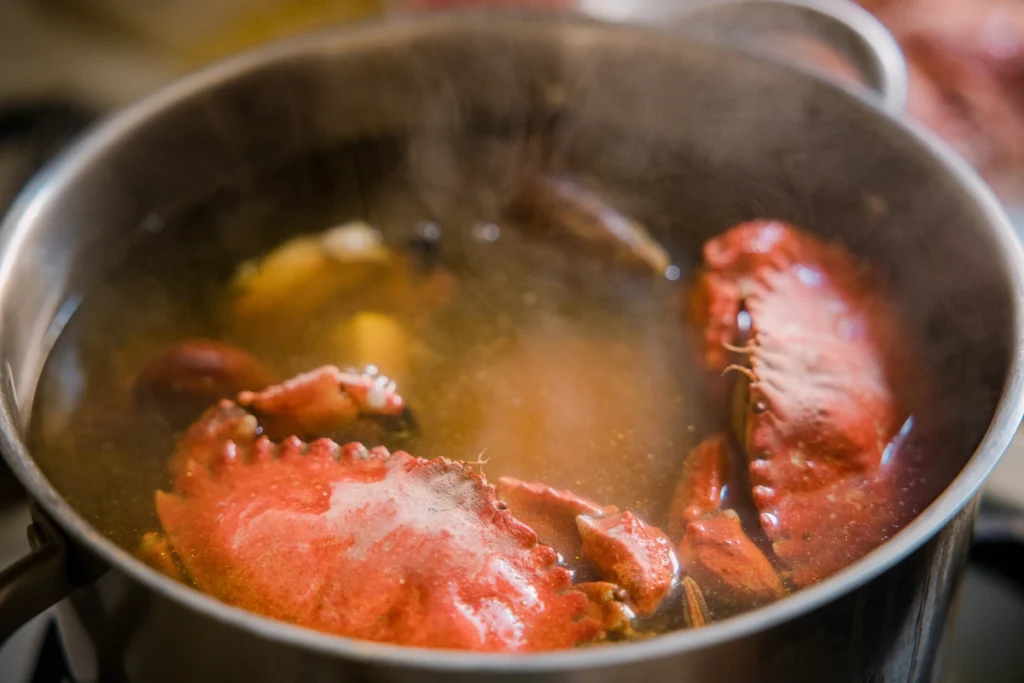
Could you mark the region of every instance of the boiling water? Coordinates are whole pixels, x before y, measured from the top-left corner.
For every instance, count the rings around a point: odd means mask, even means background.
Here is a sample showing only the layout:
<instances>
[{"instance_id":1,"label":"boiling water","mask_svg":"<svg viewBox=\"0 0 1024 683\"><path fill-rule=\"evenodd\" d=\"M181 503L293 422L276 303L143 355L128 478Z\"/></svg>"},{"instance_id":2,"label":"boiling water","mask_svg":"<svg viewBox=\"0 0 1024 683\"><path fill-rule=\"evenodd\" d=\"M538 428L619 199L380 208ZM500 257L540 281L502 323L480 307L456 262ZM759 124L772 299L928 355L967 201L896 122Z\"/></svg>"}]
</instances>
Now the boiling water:
<instances>
[{"instance_id":1,"label":"boiling water","mask_svg":"<svg viewBox=\"0 0 1024 683\"><path fill-rule=\"evenodd\" d=\"M164 224L150 224L129 258L90 290L58 339L42 376L35 404L32 435L34 452L49 479L93 524L130 549L156 522L152 494L170 485L165 468L176 434L165 421L135 409L131 392L138 373L166 347L191 336L227 340L253 352L282 378L325 364L374 365L394 379L417 417L419 434L402 446L417 456L486 461L483 470L492 481L502 475L538 480L656 519L666 503L678 465L699 435L698 377L688 371L692 354L676 282L610 271L601 263L518 235L477 207L440 216L426 209L399 172L399 150L383 143L359 147L275 176L243 193L224 193L197 211ZM413 287L375 286L373 277L352 289L341 285L316 301L316 277L295 290L309 295L262 302L257 315L242 315L231 281L244 261L264 254L297 233L315 233L358 218L380 229L395 246L422 231L439 237L437 258L454 277L454 283L433 277L424 258L413 264ZM430 292L439 284L448 305L439 307Z\"/></svg>"},{"instance_id":2,"label":"boiling water","mask_svg":"<svg viewBox=\"0 0 1024 683\"><path fill-rule=\"evenodd\" d=\"M417 418L418 430L398 445L416 455L479 462L489 480L508 475L572 490L603 505L618 505L660 526L684 457L701 438L729 423L726 415L708 405L684 304L690 264L678 253L674 279L618 272L594 257L523 236L496 217L493 187L467 187L460 201L437 202L408 171L403 146L391 140L354 146L267 177L256 184L221 193L190 213L145 222L130 256L89 289L52 350L38 388L31 434L33 453L50 481L90 522L128 549L135 549L142 534L159 526L154 510L154 491L171 487L166 465L177 435L168 421L133 404L133 385L141 370L165 349L186 338L203 337L231 342L253 352L281 379L328 363L343 366L374 365L394 380ZM389 245L401 250L415 244L402 268L336 264L328 274L291 267L292 282L270 294L239 290L237 280L249 261L268 254L298 235L314 235L356 219L380 229ZM950 476L934 463L954 461L926 443L927 429L915 428L887 451L887 466L901 470L902 495L891 503L899 521L886 536L914 516ZM750 485L741 474L731 485L728 504L739 511L749 533L767 549L744 489ZM917 426L929 422L929 413L914 411Z\"/></svg>"}]
</instances>

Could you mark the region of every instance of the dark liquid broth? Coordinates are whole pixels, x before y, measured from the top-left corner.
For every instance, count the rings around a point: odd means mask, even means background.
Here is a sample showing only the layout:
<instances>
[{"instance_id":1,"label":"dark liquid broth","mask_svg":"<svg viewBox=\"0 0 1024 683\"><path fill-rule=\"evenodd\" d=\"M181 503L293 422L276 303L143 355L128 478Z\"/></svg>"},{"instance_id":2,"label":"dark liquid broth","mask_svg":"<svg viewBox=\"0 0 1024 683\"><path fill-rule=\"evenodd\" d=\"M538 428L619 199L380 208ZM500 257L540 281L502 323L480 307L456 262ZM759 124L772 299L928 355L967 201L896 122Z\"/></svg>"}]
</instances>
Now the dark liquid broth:
<instances>
[{"instance_id":1,"label":"dark liquid broth","mask_svg":"<svg viewBox=\"0 0 1024 683\"><path fill-rule=\"evenodd\" d=\"M578 253L525 239L495 220L484 203L448 203L444 212L424 204L404 172L400 144L385 141L362 144L276 175L244 191L226 193L142 237L128 258L89 291L56 342L42 375L35 402L31 436L33 453L51 482L94 526L132 551L144 532L160 528L152 505L155 490L171 488L165 467L176 433L164 420L133 407L132 385L141 369L167 347L190 336L226 340L252 351L282 378L326 364L353 365L372 363L393 378L417 417L421 431L401 447L418 456L486 461L482 468L491 482L506 474L571 490L598 502L628 508L660 525L681 464L690 449L725 418L703 404L703 380L679 296L680 283L618 273ZM231 279L242 262L267 252L297 233L315 233L357 218L383 231L390 245L401 246L423 221L433 221L441 228L441 260L458 281L450 306L439 312L426 305L407 306L371 289L344 291L306 318L287 306L262 322L233 320ZM907 471L903 497L895 502L911 518L935 492L936 479L922 477L924 448L915 429L890 463ZM764 543L739 478L729 489L750 533ZM689 264L679 262L685 282Z\"/></svg>"}]
</instances>

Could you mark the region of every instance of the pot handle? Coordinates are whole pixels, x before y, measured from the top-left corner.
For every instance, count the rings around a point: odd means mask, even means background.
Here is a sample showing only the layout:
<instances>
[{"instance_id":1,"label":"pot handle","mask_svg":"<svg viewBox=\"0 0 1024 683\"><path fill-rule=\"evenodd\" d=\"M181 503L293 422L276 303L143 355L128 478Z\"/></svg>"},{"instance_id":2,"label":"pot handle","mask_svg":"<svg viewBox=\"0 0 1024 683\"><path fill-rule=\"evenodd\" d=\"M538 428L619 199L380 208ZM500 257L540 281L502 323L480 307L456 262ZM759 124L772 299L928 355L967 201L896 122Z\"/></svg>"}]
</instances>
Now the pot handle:
<instances>
[{"instance_id":1,"label":"pot handle","mask_svg":"<svg viewBox=\"0 0 1024 683\"><path fill-rule=\"evenodd\" d=\"M782 33L817 39L836 50L853 64L879 97L882 105L891 112L902 113L907 101L908 80L907 65L898 42L879 20L866 10L850 0L700 0L693 2L674 3L663 0L636 0L630 3L619 0L582 0L583 12L603 19L661 26L674 21L687 32L708 30L710 38L741 46L750 42L750 38Z\"/></svg>"},{"instance_id":2,"label":"pot handle","mask_svg":"<svg viewBox=\"0 0 1024 683\"><path fill-rule=\"evenodd\" d=\"M60 531L44 516L33 509L34 520L27 529L31 552L0 573L0 647L26 623L70 594L75 586L68 572L68 547Z\"/></svg>"}]
</instances>

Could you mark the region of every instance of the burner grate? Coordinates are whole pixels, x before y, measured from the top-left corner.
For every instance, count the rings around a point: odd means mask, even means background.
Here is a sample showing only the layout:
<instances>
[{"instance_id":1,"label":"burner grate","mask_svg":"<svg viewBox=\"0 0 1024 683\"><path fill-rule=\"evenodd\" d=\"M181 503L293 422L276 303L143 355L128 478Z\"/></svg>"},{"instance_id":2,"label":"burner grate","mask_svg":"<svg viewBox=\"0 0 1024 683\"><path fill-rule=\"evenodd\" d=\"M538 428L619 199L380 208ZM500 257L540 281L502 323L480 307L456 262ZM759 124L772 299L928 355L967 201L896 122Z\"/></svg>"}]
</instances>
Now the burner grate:
<instances>
[{"instance_id":1,"label":"burner grate","mask_svg":"<svg viewBox=\"0 0 1024 683\"><path fill-rule=\"evenodd\" d=\"M45 635L39 651L34 671L29 683L77 683L71 671L67 661L62 640L55 621L51 620L47 626Z\"/></svg>"}]
</instances>

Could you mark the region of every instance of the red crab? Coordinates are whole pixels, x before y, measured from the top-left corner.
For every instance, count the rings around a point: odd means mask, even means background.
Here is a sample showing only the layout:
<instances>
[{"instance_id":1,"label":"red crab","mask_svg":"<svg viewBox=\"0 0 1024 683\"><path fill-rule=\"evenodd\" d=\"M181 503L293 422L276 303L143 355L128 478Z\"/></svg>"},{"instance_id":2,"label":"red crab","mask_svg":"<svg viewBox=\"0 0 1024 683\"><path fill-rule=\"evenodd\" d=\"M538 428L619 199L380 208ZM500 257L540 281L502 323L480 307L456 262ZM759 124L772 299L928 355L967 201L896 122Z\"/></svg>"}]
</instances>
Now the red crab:
<instances>
[{"instance_id":1,"label":"red crab","mask_svg":"<svg viewBox=\"0 0 1024 683\"><path fill-rule=\"evenodd\" d=\"M898 402L895 384L896 371L906 362L907 335L873 272L839 246L829 245L782 222L758 221L739 225L704 245L704 267L694 296L694 317L704 336L704 357L711 369L739 371L739 436L748 457L753 499L774 552L787 566L797 587L814 582L840 569L872 549L897 526L894 502L898 499L885 458L887 447L909 415Z\"/></svg>"},{"instance_id":2,"label":"red crab","mask_svg":"<svg viewBox=\"0 0 1024 683\"><path fill-rule=\"evenodd\" d=\"M356 638L418 646L503 651L524 651L568 647L596 637L601 626L587 616L588 599L571 588L571 573L558 565L555 551L538 544L534 531L514 518L481 475L462 464L443 459L421 460L407 454L320 439L308 444L292 436L278 444L259 434L256 418L227 399L206 412L190 430L174 458L176 474L172 492L157 492L156 505L163 532L144 539L148 558L167 572L177 560L195 586L233 605L315 629Z\"/></svg>"},{"instance_id":3,"label":"red crab","mask_svg":"<svg viewBox=\"0 0 1024 683\"><path fill-rule=\"evenodd\" d=\"M170 460L173 490L156 494L156 509L163 530L145 535L141 552L152 565L226 602L265 615L339 635L416 646L497 651L531 651L570 647L608 635L631 636L634 617L653 615L676 585L677 563L670 541L630 513L597 506L551 488L502 479L502 487L517 509L497 499L494 488L467 465L442 458L427 461L408 454L321 439L307 443L292 435L276 444L263 432L262 419L309 433L311 426L335 425L339 418L353 419L361 407L397 411L405 404L391 388L384 401L370 401L365 384L333 368L322 368L256 394L242 392L236 401L221 400L190 427ZM576 520L577 542L605 579L572 586L573 574L527 524L535 520L546 536L551 528L536 521L546 499Z\"/></svg>"}]
</instances>

